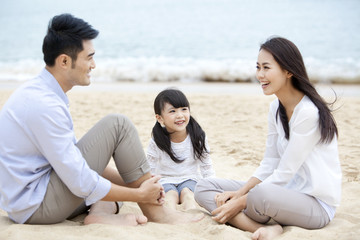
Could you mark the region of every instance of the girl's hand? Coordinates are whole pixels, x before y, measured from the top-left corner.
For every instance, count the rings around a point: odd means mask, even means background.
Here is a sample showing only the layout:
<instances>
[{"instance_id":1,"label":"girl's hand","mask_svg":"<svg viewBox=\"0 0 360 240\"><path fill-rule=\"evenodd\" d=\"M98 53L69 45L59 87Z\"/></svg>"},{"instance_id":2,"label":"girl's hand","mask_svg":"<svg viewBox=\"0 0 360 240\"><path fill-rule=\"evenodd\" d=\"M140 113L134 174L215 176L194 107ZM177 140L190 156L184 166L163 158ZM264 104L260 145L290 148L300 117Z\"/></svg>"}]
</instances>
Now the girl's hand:
<instances>
[{"instance_id":1,"label":"girl's hand","mask_svg":"<svg viewBox=\"0 0 360 240\"><path fill-rule=\"evenodd\" d=\"M232 198L222 205L210 213L215 216L211 218L213 219L219 223L223 224L227 222L237 215L241 211L246 207L246 196L244 196L240 198Z\"/></svg>"},{"instance_id":2,"label":"girl's hand","mask_svg":"<svg viewBox=\"0 0 360 240\"><path fill-rule=\"evenodd\" d=\"M216 194L214 199L217 205L217 207L219 207L223 205L229 200L233 198L236 194L236 192L228 191L224 191L226 192Z\"/></svg>"},{"instance_id":3,"label":"girl's hand","mask_svg":"<svg viewBox=\"0 0 360 240\"><path fill-rule=\"evenodd\" d=\"M161 205L164 203L164 199L165 195L163 186L159 183L157 182L160 180L161 176L152 176L152 177L144 181L139 187L141 199L139 202L146 203L154 204L157 205Z\"/></svg>"}]
</instances>

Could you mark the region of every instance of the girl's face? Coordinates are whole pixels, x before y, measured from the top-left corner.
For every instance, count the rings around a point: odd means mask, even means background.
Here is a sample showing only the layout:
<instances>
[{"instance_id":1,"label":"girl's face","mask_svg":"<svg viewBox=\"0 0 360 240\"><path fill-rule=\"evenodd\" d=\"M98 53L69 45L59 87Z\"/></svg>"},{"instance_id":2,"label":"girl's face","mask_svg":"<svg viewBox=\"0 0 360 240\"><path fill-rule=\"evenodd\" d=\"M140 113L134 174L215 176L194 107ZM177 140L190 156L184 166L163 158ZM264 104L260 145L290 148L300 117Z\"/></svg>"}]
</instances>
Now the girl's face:
<instances>
[{"instance_id":1,"label":"girl's face","mask_svg":"<svg viewBox=\"0 0 360 240\"><path fill-rule=\"evenodd\" d=\"M176 108L171 105L172 104L166 103L161 113L161 115L156 115L156 117L158 121L161 125L165 125L166 128L169 133L182 132L186 133L186 126L188 125L190 117L190 112L188 107L184 107Z\"/></svg>"},{"instance_id":2,"label":"girl's face","mask_svg":"<svg viewBox=\"0 0 360 240\"><path fill-rule=\"evenodd\" d=\"M286 90L291 85L291 81L290 81L292 74L285 70L283 70L273 57L271 53L263 49L261 49L258 55L257 67L256 76L261 85L262 88L265 95L270 95L275 94L278 96L281 92Z\"/></svg>"}]
</instances>

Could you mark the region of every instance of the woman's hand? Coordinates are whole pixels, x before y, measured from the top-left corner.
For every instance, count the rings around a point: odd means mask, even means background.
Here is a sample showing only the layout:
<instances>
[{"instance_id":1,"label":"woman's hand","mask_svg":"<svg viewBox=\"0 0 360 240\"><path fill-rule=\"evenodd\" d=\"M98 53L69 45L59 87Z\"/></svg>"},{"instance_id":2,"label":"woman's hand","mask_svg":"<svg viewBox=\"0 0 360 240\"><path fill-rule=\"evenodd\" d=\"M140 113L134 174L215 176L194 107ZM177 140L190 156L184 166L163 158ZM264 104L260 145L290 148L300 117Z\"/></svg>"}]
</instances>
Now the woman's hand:
<instances>
[{"instance_id":1,"label":"woman's hand","mask_svg":"<svg viewBox=\"0 0 360 240\"><path fill-rule=\"evenodd\" d=\"M157 182L160 180L161 176L152 176L152 177L146 180L140 185L139 189L141 198L140 202L144 203L148 203L157 205L161 205L164 203L164 199L165 195L163 186L159 183Z\"/></svg>"},{"instance_id":2,"label":"woman's hand","mask_svg":"<svg viewBox=\"0 0 360 240\"><path fill-rule=\"evenodd\" d=\"M223 224L227 222L234 217L243 210L246 206L246 195L243 196L239 198L237 197L232 197L223 204L213 211L210 213L214 216L212 218L216 221ZM225 198L226 194L221 198L225 199L226 197ZM231 195L226 195L229 196Z\"/></svg>"},{"instance_id":3,"label":"woman's hand","mask_svg":"<svg viewBox=\"0 0 360 240\"><path fill-rule=\"evenodd\" d=\"M217 205L217 207L219 207L223 205L229 200L233 198L236 194L236 192L230 191L224 191L226 192L216 194L214 199Z\"/></svg>"}]
</instances>

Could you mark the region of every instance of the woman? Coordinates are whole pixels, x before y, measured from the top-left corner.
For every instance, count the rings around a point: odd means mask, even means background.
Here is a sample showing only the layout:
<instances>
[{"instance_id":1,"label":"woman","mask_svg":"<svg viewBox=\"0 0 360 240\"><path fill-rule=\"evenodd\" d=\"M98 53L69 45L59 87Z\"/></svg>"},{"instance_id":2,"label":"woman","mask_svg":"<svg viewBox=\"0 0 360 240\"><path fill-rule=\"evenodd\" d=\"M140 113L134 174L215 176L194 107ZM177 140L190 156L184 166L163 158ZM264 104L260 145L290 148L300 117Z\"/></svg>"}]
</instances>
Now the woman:
<instances>
[{"instance_id":1,"label":"woman","mask_svg":"<svg viewBox=\"0 0 360 240\"><path fill-rule=\"evenodd\" d=\"M277 98L271 103L268 119L268 134L264 158L252 177L246 182L212 178L199 181L195 190L195 198L198 203L212 213L213 219L220 223L228 223L242 230L253 232L252 239L271 239L283 232L282 225L288 225L297 226L309 229L318 229L327 225L333 218L341 197L341 170L338 157L337 136L337 127L327 103L323 100L309 81L301 54L296 46L289 40L275 36L262 44L258 56L256 75L265 95L275 94ZM271 225L266 224L271 218L276 223Z\"/></svg>"}]
</instances>

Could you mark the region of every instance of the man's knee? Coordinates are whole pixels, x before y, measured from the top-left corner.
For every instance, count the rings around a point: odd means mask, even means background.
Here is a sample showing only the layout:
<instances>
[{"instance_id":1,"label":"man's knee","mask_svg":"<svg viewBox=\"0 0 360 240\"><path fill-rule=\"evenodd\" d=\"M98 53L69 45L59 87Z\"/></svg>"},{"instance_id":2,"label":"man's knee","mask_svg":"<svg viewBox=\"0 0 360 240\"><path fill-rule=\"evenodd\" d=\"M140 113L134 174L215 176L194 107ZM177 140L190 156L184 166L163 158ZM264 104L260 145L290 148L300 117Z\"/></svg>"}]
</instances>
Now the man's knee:
<instances>
[{"instance_id":1,"label":"man's knee","mask_svg":"<svg viewBox=\"0 0 360 240\"><path fill-rule=\"evenodd\" d=\"M108 122L107 123L107 126L111 126L113 125L120 129L118 130L127 129L132 130L136 130L136 129L134 125L128 117L122 114L118 114L114 113L115 114L110 114L104 117L104 121Z\"/></svg>"},{"instance_id":2,"label":"man's knee","mask_svg":"<svg viewBox=\"0 0 360 240\"><path fill-rule=\"evenodd\" d=\"M122 114L114 113L110 114L109 114L103 118L105 119L103 120L108 121L114 123L118 123L122 125L129 122L130 123L131 123L130 119L126 116Z\"/></svg>"}]
</instances>

